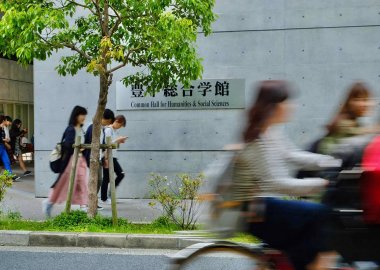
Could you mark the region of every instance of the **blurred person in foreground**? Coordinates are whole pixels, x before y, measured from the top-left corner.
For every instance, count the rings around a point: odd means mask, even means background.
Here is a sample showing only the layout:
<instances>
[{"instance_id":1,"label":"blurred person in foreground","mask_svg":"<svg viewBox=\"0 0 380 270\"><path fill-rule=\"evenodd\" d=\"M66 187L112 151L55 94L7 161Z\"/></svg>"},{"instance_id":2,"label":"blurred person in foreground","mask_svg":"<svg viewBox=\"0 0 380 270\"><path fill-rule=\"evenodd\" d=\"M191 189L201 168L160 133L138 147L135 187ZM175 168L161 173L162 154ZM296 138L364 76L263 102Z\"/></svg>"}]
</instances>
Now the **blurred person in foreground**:
<instances>
[{"instance_id":1,"label":"blurred person in foreground","mask_svg":"<svg viewBox=\"0 0 380 270\"><path fill-rule=\"evenodd\" d=\"M332 121L327 126L327 133L325 137L316 144L316 152L324 154L333 154L337 151L340 152L344 148L348 151L347 147L354 149L355 144L362 144L362 148L370 139L371 135L380 132L379 126L363 126L360 122L360 118L367 116L370 111L372 103L371 99L372 94L369 88L363 82L356 82L348 89L347 94L343 103L337 114L333 117ZM355 154L357 160L360 160L361 156L361 151L352 151L345 156L352 158ZM340 149L336 147L343 143ZM363 138L361 140L357 138Z\"/></svg>"},{"instance_id":2,"label":"blurred person in foreground","mask_svg":"<svg viewBox=\"0 0 380 270\"><path fill-rule=\"evenodd\" d=\"M329 213L326 207L320 204L297 200L282 199L283 196L302 196L320 192L329 184L327 180L319 178L296 179L291 176L289 170L289 164L316 169L339 166L341 162L332 157L300 151L292 146L282 134L279 128L281 124L288 122L292 106L291 100L292 92L288 83L281 81L264 81L259 84L256 102L249 111L248 125L243 135L245 143L244 149L237 155L233 176L233 194L234 200L243 202L243 210L247 211L248 231L260 238L272 247L283 251L287 254L296 270L309 269L323 269L332 266L335 262L336 253L327 247L325 241L327 237L323 229L324 223ZM262 219L257 220L259 212L262 212Z\"/></svg>"}]
</instances>

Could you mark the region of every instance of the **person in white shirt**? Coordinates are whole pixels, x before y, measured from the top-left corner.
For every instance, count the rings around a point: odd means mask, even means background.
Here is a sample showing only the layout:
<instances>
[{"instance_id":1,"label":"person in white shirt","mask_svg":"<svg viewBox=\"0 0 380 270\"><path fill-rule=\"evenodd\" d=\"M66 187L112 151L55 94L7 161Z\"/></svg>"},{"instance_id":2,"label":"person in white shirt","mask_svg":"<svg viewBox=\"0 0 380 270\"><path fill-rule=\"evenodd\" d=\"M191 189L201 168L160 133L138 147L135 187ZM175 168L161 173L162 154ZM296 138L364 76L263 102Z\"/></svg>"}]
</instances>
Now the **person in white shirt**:
<instances>
[{"instance_id":1,"label":"person in white shirt","mask_svg":"<svg viewBox=\"0 0 380 270\"><path fill-rule=\"evenodd\" d=\"M126 126L126 118L122 115L117 115L113 124L105 128L104 133L105 138L111 137L112 143L119 144L125 143L127 137L118 135L118 131L119 129ZM101 188L101 200L105 203L110 204L110 200L108 197L108 185L110 181L109 176L109 163L107 151L105 153L103 160L103 180ZM118 161L117 148L112 150L113 157L114 171L116 175L115 181L115 185L118 186L125 176L124 172Z\"/></svg>"},{"instance_id":2,"label":"person in white shirt","mask_svg":"<svg viewBox=\"0 0 380 270\"><path fill-rule=\"evenodd\" d=\"M104 132L105 128L106 127L112 124L115 120L115 116L113 111L109 109L105 109L101 122L102 128L101 132L100 141L101 144L105 144ZM99 162L100 164L98 174L98 178L97 193L99 193L102 183L103 179L102 181L103 175L102 177L103 164L102 160L103 152L104 151L100 150L100 157ZM87 129L85 136L85 144L91 144L92 142L93 124L91 124ZM90 162L91 150L87 150L83 153L86 159L88 167L90 167ZM99 204L97 208L99 210L103 210L103 208Z\"/></svg>"}]
</instances>

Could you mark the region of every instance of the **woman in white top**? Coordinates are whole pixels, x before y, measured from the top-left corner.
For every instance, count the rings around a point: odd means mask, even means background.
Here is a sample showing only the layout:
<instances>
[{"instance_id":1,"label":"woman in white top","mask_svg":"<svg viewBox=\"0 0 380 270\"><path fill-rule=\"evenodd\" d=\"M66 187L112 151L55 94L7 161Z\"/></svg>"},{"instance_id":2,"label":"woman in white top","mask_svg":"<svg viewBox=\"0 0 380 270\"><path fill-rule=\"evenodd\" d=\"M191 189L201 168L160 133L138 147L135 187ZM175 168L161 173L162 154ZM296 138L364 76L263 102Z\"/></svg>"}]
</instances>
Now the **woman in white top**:
<instances>
[{"instance_id":1,"label":"woman in white top","mask_svg":"<svg viewBox=\"0 0 380 270\"><path fill-rule=\"evenodd\" d=\"M111 137L113 143L118 144L125 143L127 137L119 136L118 131L121 128L126 126L126 120L123 115L119 115L115 117L113 124L105 128L104 133L104 138ZM109 180L108 156L106 152L103 159L103 181L101 187L101 200L105 203L112 203L108 197L108 186L110 179ZM118 161L117 153L117 149L114 149L112 153L113 155L113 159L114 171L116 175L115 181L115 185L118 186L125 176L124 172Z\"/></svg>"},{"instance_id":2,"label":"woman in white top","mask_svg":"<svg viewBox=\"0 0 380 270\"><path fill-rule=\"evenodd\" d=\"M287 122L290 114L291 104L288 100L291 94L288 84L282 81L265 81L260 84L257 98L255 103L249 112L249 122L244 134L245 147L237 157L234 169L234 180L233 195L235 200L245 202L253 201L262 203L265 208L264 220L260 222L253 222L249 224L249 229L252 234L260 238L272 247L283 251L288 255L296 270L314 269L323 265L325 256L318 256L329 251L325 243L326 238L322 226L328 215L328 211L323 205L297 200L283 200L282 196L302 196L320 192L327 186L328 181L320 178L304 179L296 179L291 176L289 170L289 163L303 167L314 168L339 166L339 162L331 157L300 151L293 147L285 138L278 129L278 125ZM253 218L255 213L251 213Z\"/></svg>"}]
</instances>

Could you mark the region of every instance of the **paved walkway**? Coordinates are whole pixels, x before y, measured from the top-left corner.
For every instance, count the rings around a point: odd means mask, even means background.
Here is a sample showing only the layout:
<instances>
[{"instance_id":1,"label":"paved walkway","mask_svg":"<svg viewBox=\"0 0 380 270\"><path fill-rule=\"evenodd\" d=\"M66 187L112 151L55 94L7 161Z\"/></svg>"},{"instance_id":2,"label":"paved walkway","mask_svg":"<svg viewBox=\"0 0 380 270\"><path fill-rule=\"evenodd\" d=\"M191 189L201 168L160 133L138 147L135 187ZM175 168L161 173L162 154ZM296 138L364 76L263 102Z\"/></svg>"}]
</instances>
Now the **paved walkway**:
<instances>
[{"instance_id":1,"label":"paved walkway","mask_svg":"<svg viewBox=\"0 0 380 270\"><path fill-rule=\"evenodd\" d=\"M45 218L42 212L42 198L35 198L34 187L34 175L26 177L23 177L20 182L16 182L11 189L8 190L6 197L0 208L4 211L16 211L20 212L23 218L34 220L43 220ZM148 222L153 220L161 215L161 211L157 209L152 209L148 204L150 200L142 199L119 199L117 204L119 217L126 218L134 222ZM111 216L111 205L101 205L105 208L100 213L105 216ZM58 205L53 208L53 216L57 215L63 211L65 205ZM14 169L15 173L19 174L21 173L18 169ZM73 210L79 208L78 206L73 206Z\"/></svg>"}]
</instances>

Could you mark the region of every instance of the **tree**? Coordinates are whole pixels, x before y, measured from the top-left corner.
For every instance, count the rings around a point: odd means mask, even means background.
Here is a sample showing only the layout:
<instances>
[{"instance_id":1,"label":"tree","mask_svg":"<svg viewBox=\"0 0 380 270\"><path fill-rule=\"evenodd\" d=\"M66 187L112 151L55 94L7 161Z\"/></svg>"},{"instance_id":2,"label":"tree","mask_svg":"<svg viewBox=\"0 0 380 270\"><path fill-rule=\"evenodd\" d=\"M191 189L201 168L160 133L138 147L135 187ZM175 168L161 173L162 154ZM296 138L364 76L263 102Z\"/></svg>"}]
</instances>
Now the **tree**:
<instances>
[{"instance_id":1,"label":"tree","mask_svg":"<svg viewBox=\"0 0 380 270\"><path fill-rule=\"evenodd\" d=\"M90 163L89 204L89 216L95 216L97 207L97 195L96 191L99 154L99 141L101 129L101 119L107 103L108 94L114 72L128 65L134 67L136 71L132 74L126 74L123 80L124 85L143 84L151 95L163 88L173 86L178 82L188 85L190 81L200 78L203 70L201 60L196 51L196 40L199 29L206 35L211 34L211 24L216 17L212 11L215 0L11 0L0 0L0 12L4 14L0 22L0 52L6 55L16 55L21 64L31 63L33 59L45 60L58 50L67 48L72 51L65 51L66 55L61 58L56 70L61 76L74 75L83 68L99 78L99 94L96 113L93 118L93 136Z\"/></svg>"}]
</instances>

